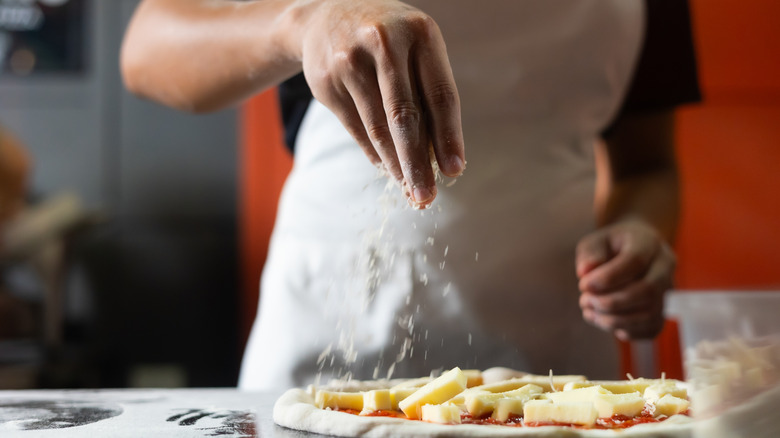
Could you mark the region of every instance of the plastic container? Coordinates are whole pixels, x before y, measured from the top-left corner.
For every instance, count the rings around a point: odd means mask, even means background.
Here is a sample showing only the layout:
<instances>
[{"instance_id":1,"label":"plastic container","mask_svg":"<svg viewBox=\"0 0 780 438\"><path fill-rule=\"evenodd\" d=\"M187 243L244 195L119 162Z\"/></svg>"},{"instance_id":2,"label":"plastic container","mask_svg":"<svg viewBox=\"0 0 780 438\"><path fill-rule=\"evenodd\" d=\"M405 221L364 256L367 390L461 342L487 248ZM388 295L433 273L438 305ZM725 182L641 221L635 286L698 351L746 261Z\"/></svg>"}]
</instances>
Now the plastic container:
<instances>
[{"instance_id":1,"label":"plastic container","mask_svg":"<svg viewBox=\"0 0 780 438\"><path fill-rule=\"evenodd\" d=\"M749 291L707 292L691 291L671 293L667 299L666 314L678 321L686 378L690 386L691 411L698 422L696 437L780 437L780 338L780 291Z\"/></svg>"}]
</instances>

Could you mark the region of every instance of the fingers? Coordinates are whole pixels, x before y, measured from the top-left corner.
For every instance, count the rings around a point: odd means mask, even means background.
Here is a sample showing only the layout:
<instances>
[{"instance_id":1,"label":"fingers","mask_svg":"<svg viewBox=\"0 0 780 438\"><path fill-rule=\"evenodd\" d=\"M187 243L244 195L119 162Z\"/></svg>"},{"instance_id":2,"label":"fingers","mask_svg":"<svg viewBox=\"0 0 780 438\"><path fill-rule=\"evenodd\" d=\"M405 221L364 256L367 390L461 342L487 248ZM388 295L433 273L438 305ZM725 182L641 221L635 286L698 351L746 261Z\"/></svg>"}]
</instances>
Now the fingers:
<instances>
[{"instance_id":1,"label":"fingers","mask_svg":"<svg viewBox=\"0 0 780 438\"><path fill-rule=\"evenodd\" d=\"M612 252L609 246L608 236L606 232L601 231L587 236L580 241L576 249L576 272L578 277L582 279L587 274L595 268L607 262L612 256ZM580 290L591 290L590 286L580 281Z\"/></svg>"},{"instance_id":2,"label":"fingers","mask_svg":"<svg viewBox=\"0 0 780 438\"><path fill-rule=\"evenodd\" d=\"M446 56L446 48L440 33L436 31L431 33L431 44L420 47L417 51L416 73L420 82L419 87L422 100L427 111L428 125L436 159L442 173L450 177L460 176L465 169L465 155L461 119L460 101L450 64Z\"/></svg>"},{"instance_id":3,"label":"fingers","mask_svg":"<svg viewBox=\"0 0 780 438\"><path fill-rule=\"evenodd\" d=\"M626 285L635 279L643 276L660 248L658 237L654 233L633 232L617 233L601 242L607 249L598 249L595 242L578 254L584 266L588 266L614 254L615 255L587 271L580 279L580 289L584 292L603 293ZM592 251L592 255L586 255L585 251Z\"/></svg>"},{"instance_id":4,"label":"fingers","mask_svg":"<svg viewBox=\"0 0 780 438\"><path fill-rule=\"evenodd\" d=\"M660 250L664 253L656 257L645 275L622 288L604 294L582 293L580 299L580 305L584 308L588 307L600 313L625 314L649 307L658 302L661 295L672 287L672 275L675 265L675 258L670 248L665 246Z\"/></svg>"},{"instance_id":5,"label":"fingers","mask_svg":"<svg viewBox=\"0 0 780 438\"><path fill-rule=\"evenodd\" d=\"M422 207L429 205L433 200L436 194L435 180L429 154L427 133L420 100L417 94L416 83L410 75L410 68L407 57L396 53L385 53L377 62L377 78L387 122L380 128L389 131L392 141L377 152L382 156L395 154L393 165L399 165L407 189L415 206Z\"/></svg>"},{"instance_id":6,"label":"fingers","mask_svg":"<svg viewBox=\"0 0 780 438\"><path fill-rule=\"evenodd\" d=\"M584 239L578 247L577 258L578 273L582 268L586 273L581 279L582 293L579 302L585 320L623 339L651 338L657 335L663 327L663 304L665 292L671 288L676 259L671 248L652 233L643 233L641 229L633 229L626 235L612 229L611 232L595 233L592 238ZM614 256L596 267L588 267L605 257L611 251L615 251Z\"/></svg>"},{"instance_id":7,"label":"fingers","mask_svg":"<svg viewBox=\"0 0 780 438\"><path fill-rule=\"evenodd\" d=\"M430 17L416 9L400 4L385 4L369 13L349 2L334 2L325 11L340 19L327 21L338 25L329 27L329 38L314 37L304 39L303 68L314 97L334 112L374 164L383 166L392 177L401 184L405 194L413 206L420 208L428 207L437 194L436 184L430 149L431 144L440 170L447 176L458 176L463 172L465 161L459 99L442 37L437 25Z\"/></svg>"},{"instance_id":8,"label":"fingers","mask_svg":"<svg viewBox=\"0 0 780 438\"><path fill-rule=\"evenodd\" d=\"M370 74L354 74L346 77L344 83L349 98L353 99L355 111L359 117L352 122L352 126L347 128L351 132L356 131L353 135L356 139L362 137L361 147L374 165L382 165L392 178L403 185L404 177L395 147L395 142L388 126L386 114L382 106L375 104L382 101L382 94L376 79L376 74L372 65Z\"/></svg>"}]
</instances>

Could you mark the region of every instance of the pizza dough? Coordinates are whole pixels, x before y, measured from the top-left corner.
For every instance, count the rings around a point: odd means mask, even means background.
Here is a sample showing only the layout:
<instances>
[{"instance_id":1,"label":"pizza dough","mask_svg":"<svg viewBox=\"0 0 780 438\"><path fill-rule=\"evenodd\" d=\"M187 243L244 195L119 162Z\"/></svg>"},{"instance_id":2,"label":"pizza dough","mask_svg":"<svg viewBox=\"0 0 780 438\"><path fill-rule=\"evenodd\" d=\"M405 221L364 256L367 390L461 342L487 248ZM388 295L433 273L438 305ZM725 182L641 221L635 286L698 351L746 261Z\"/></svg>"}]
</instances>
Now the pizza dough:
<instances>
[{"instance_id":1,"label":"pizza dough","mask_svg":"<svg viewBox=\"0 0 780 438\"><path fill-rule=\"evenodd\" d=\"M475 436L496 437L578 437L588 438L609 437L653 437L686 438L693 436L692 426L693 420L685 415L675 415L661 422L639 424L626 429L607 430L603 429L583 429L561 426L517 427L483 424L438 424L429 422L382 416L366 416L318 407L314 397L315 389L289 389L276 402L273 412L273 418L276 424L292 429L342 437L390 437L394 436L413 437L471 437ZM366 391L394 386L403 381L398 379L393 381L352 381L336 388L340 391ZM333 384L328 386L334 388Z\"/></svg>"}]
</instances>

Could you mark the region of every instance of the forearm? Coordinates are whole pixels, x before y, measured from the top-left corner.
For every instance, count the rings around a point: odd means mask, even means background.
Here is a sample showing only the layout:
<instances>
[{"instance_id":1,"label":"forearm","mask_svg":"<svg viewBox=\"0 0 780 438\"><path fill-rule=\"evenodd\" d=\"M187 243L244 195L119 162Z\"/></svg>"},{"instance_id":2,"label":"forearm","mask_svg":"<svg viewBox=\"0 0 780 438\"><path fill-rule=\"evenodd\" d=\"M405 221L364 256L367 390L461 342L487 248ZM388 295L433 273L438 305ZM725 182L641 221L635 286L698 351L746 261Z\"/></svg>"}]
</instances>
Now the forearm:
<instances>
[{"instance_id":1,"label":"forearm","mask_svg":"<svg viewBox=\"0 0 780 438\"><path fill-rule=\"evenodd\" d=\"M680 209L678 170L674 159L673 136L673 114L669 111L630 117L623 121L616 127L615 131L596 151L603 180L597 198L596 208L597 222L602 226L624 220L639 219L651 225L670 243L674 241L678 224Z\"/></svg>"},{"instance_id":2,"label":"forearm","mask_svg":"<svg viewBox=\"0 0 780 438\"><path fill-rule=\"evenodd\" d=\"M301 70L300 47L296 44L298 26L308 9L295 0L270 0L242 2L231 0L144 0L137 10L127 30L121 53L121 70L126 86L131 92L178 109L199 112L216 110L237 102L265 88L270 87Z\"/></svg>"},{"instance_id":3,"label":"forearm","mask_svg":"<svg viewBox=\"0 0 780 438\"><path fill-rule=\"evenodd\" d=\"M655 172L637 176L614 182L604 204L598 213L599 225L606 225L624 220L637 219L643 220L654 228L670 243L674 241L678 224L679 209L678 181L676 172L670 169L665 171L659 170Z\"/></svg>"}]
</instances>

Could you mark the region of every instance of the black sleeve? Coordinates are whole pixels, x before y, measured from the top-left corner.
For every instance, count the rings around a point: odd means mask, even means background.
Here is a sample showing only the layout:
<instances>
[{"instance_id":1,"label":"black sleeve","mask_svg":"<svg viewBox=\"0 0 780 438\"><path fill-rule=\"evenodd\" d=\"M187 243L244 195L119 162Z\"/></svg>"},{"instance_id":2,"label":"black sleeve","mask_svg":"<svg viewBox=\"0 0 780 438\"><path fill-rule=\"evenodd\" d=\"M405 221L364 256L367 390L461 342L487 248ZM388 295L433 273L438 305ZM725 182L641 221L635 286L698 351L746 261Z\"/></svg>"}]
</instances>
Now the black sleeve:
<instances>
[{"instance_id":1,"label":"black sleeve","mask_svg":"<svg viewBox=\"0 0 780 438\"><path fill-rule=\"evenodd\" d=\"M631 84L617 118L627 112L660 110L701 100L688 0L645 0L646 9L645 20L645 37L640 55Z\"/></svg>"},{"instance_id":2,"label":"black sleeve","mask_svg":"<svg viewBox=\"0 0 780 438\"><path fill-rule=\"evenodd\" d=\"M285 144L291 152L294 152L294 146L301 123L313 97L302 72L279 85L278 90L278 95L284 131Z\"/></svg>"}]
</instances>

